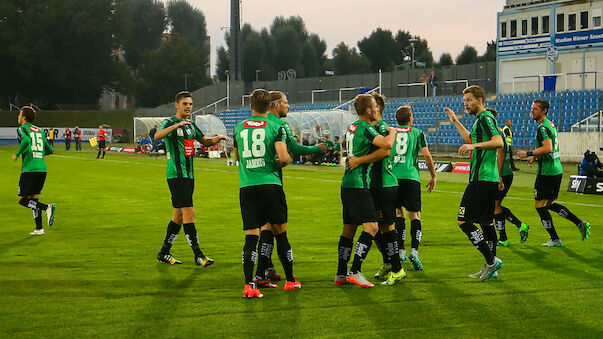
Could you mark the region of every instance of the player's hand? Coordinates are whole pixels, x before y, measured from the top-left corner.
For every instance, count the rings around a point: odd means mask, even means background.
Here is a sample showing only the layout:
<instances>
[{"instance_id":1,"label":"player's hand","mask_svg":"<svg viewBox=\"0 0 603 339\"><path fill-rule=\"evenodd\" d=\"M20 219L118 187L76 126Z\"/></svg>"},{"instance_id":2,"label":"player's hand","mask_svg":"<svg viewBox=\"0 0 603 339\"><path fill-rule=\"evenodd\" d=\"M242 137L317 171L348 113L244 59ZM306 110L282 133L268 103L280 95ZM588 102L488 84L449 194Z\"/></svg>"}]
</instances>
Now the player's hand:
<instances>
[{"instance_id":1,"label":"player's hand","mask_svg":"<svg viewBox=\"0 0 603 339\"><path fill-rule=\"evenodd\" d=\"M519 150L517 153L520 158L526 158L527 156L527 152L524 150Z\"/></svg>"},{"instance_id":2,"label":"player's hand","mask_svg":"<svg viewBox=\"0 0 603 339\"><path fill-rule=\"evenodd\" d=\"M353 170L361 165L361 162L360 162L358 157L350 156L346 159L347 167L351 170Z\"/></svg>"},{"instance_id":3,"label":"player's hand","mask_svg":"<svg viewBox=\"0 0 603 339\"><path fill-rule=\"evenodd\" d=\"M13 161L17 161L18 159L19 158L15 155L12 155L12 159Z\"/></svg>"},{"instance_id":4,"label":"player's hand","mask_svg":"<svg viewBox=\"0 0 603 339\"><path fill-rule=\"evenodd\" d=\"M386 129L388 132L389 133L397 134L397 129L393 127L389 126L387 126Z\"/></svg>"},{"instance_id":5,"label":"player's hand","mask_svg":"<svg viewBox=\"0 0 603 339\"><path fill-rule=\"evenodd\" d=\"M177 128L182 127L188 125L190 125L190 121L182 120L184 121L182 121L175 125L176 127Z\"/></svg>"},{"instance_id":6,"label":"player's hand","mask_svg":"<svg viewBox=\"0 0 603 339\"><path fill-rule=\"evenodd\" d=\"M533 156L531 157L529 157L527 161L529 167L530 166L531 166L533 162L535 159L535 157Z\"/></svg>"},{"instance_id":7,"label":"player's hand","mask_svg":"<svg viewBox=\"0 0 603 339\"><path fill-rule=\"evenodd\" d=\"M444 110L449 119L450 122L455 123L453 122L458 121L458 119L455 113L449 108L444 108Z\"/></svg>"},{"instance_id":8,"label":"player's hand","mask_svg":"<svg viewBox=\"0 0 603 339\"><path fill-rule=\"evenodd\" d=\"M326 153L327 150L327 146L326 148L325 144L319 143L321 144L316 145L319 146L322 153Z\"/></svg>"},{"instance_id":9,"label":"player's hand","mask_svg":"<svg viewBox=\"0 0 603 339\"><path fill-rule=\"evenodd\" d=\"M459 147L458 152L459 155L464 155L470 151L474 150L475 149L475 145L473 144L464 144Z\"/></svg>"},{"instance_id":10,"label":"player's hand","mask_svg":"<svg viewBox=\"0 0 603 339\"><path fill-rule=\"evenodd\" d=\"M218 136L219 140L232 141L232 138L228 137L229 136L220 135Z\"/></svg>"},{"instance_id":11,"label":"player's hand","mask_svg":"<svg viewBox=\"0 0 603 339\"><path fill-rule=\"evenodd\" d=\"M437 181L436 177L432 177L426 186L428 188L427 190L430 194L433 191L436 186L436 181Z\"/></svg>"},{"instance_id":12,"label":"player's hand","mask_svg":"<svg viewBox=\"0 0 603 339\"><path fill-rule=\"evenodd\" d=\"M503 180L502 182L502 177L499 181L498 185L498 189L499 191L503 191L505 187L504 184Z\"/></svg>"}]
</instances>

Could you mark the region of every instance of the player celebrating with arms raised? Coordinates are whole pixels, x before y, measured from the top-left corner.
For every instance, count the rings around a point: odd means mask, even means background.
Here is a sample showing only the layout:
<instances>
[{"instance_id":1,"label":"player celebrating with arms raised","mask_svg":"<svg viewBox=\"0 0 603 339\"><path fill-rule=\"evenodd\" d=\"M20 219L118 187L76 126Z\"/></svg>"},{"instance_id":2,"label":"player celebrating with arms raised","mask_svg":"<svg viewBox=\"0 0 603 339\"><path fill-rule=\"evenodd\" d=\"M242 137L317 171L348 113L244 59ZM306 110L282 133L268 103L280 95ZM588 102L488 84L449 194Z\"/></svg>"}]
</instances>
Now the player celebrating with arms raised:
<instances>
[{"instance_id":1,"label":"player celebrating with arms raised","mask_svg":"<svg viewBox=\"0 0 603 339\"><path fill-rule=\"evenodd\" d=\"M519 150L518 154L520 158L528 158L528 163L531 164L536 156L538 159L538 171L534 186L534 191L535 207L541 219L543 225L550 235L550 240L541 245L547 247L561 247L562 243L557 234L549 210L556 212L561 216L571 221L577 226L581 233L583 241L590 238L590 225L587 221L582 221L564 206L554 202L558 196L563 174L563 170L559 156L559 143L555 126L547 117L549 106L548 100L538 99L533 102L531 109L532 118L539 124L535 140L536 149L532 151Z\"/></svg>"},{"instance_id":2,"label":"player celebrating with arms raised","mask_svg":"<svg viewBox=\"0 0 603 339\"><path fill-rule=\"evenodd\" d=\"M193 205L194 177L193 162L195 152L194 141L196 140L207 147L214 145L222 140L231 140L227 137L219 135L210 139L206 138L196 125L188 121L193 107L193 98L189 92L184 91L178 93L175 98L176 115L165 120L160 128L155 134L155 140L165 139L167 160L168 160L166 175L168 184L171 194L173 209L172 218L167 227L167 232L163 246L156 257L159 262L171 264L181 264L182 262L173 258L169 252L182 226L189 244L194 252L196 265L207 267L215 263L212 259L204 255L199 246L197 231L195 227L195 211Z\"/></svg>"},{"instance_id":3,"label":"player celebrating with arms raised","mask_svg":"<svg viewBox=\"0 0 603 339\"><path fill-rule=\"evenodd\" d=\"M463 89L464 103L468 113L476 116L476 120L470 133L462 124L451 109L445 108L446 113L466 143L459 148L459 154L463 155L470 151L470 168L469 183L462 198L458 213L458 225L477 249L479 250L486 260L484 267L478 272L469 276L484 281L490 278L496 271L502 267L503 262L496 255L497 236L493 223L495 200L498 191L499 177L497 162L497 149L504 145L495 119L490 112L485 109L485 93L481 87L473 85ZM481 232L473 223L479 223L482 228Z\"/></svg>"}]
</instances>

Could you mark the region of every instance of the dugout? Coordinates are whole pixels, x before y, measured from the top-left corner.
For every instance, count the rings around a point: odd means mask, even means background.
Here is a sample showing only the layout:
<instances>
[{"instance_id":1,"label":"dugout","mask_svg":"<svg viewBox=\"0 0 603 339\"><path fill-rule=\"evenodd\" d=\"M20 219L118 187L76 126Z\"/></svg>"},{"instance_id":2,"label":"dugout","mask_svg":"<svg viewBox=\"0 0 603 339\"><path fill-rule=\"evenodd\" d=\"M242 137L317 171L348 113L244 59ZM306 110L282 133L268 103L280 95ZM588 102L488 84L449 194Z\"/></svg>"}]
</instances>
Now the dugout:
<instances>
[{"instance_id":1,"label":"dugout","mask_svg":"<svg viewBox=\"0 0 603 339\"><path fill-rule=\"evenodd\" d=\"M302 112L289 112L284 120L290 124L293 135L297 135L300 139L300 143L305 138L311 141L315 141L327 134L332 141L336 135L340 138L340 142L343 137L346 130L349 125L358 119L357 115L344 110L335 109L333 110L301 111Z\"/></svg>"}]
</instances>

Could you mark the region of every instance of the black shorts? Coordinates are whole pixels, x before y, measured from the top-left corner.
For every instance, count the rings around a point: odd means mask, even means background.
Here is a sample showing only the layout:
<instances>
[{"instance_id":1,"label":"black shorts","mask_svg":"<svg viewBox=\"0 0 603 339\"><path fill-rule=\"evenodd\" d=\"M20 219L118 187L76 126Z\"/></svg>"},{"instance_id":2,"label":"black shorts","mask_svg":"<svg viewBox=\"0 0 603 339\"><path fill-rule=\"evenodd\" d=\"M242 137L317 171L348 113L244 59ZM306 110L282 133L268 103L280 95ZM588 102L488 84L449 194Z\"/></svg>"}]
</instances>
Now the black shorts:
<instances>
[{"instance_id":1,"label":"black shorts","mask_svg":"<svg viewBox=\"0 0 603 339\"><path fill-rule=\"evenodd\" d=\"M371 192L369 189L355 188L345 188L341 187L341 199L343 207L343 223L346 224L360 225L366 222L377 222L378 220Z\"/></svg>"},{"instance_id":2,"label":"black shorts","mask_svg":"<svg viewBox=\"0 0 603 339\"><path fill-rule=\"evenodd\" d=\"M396 206L397 207L403 206L407 211L417 212L421 212L421 183L417 181L408 179L398 179L398 186Z\"/></svg>"},{"instance_id":3,"label":"black shorts","mask_svg":"<svg viewBox=\"0 0 603 339\"><path fill-rule=\"evenodd\" d=\"M106 140L98 140L98 148L103 151L106 146Z\"/></svg>"},{"instance_id":4,"label":"black shorts","mask_svg":"<svg viewBox=\"0 0 603 339\"><path fill-rule=\"evenodd\" d=\"M370 189L372 195L378 222L386 225L390 225L394 224L396 212L395 213L396 205L396 200L398 189L398 187L387 187L383 188Z\"/></svg>"},{"instance_id":5,"label":"black shorts","mask_svg":"<svg viewBox=\"0 0 603 339\"><path fill-rule=\"evenodd\" d=\"M267 223L274 224L285 224L288 219L288 213L286 200L284 191L281 185L271 184L266 184L262 185L250 186L240 188L240 205L243 222L243 230L260 228Z\"/></svg>"},{"instance_id":6,"label":"black shorts","mask_svg":"<svg viewBox=\"0 0 603 339\"><path fill-rule=\"evenodd\" d=\"M534 186L534 196L535 200L553 200L557 199L559 192L562 179L562 174L553 176L537 175Z\"/></svg>"},{"instance_id":7,"label":"black shorts","mask_svg":"<svg viewBox=\"0 0 603 339\"><path fill-rule=\"evenodd\" d=\"M502 179L504 184L504 188L501 192L500 189L497 193L497 195L496 200L500 202L504 201L503 200L506 196L513 182L513 174L509 174L511 175L502 176Z\"/></svg>"},{"instance_id":8,"label":"black shorts","mask_svg":"<svg viewBox=\"0 0 603 339\"><path fill-rule=\"evenodd\" d=\"M462 198L458 214L458 220L471 223L490 224L493 222L494 214L495 202L498 192L498 182L475 181L471 181L467 187Z\"/></svg>"},{"instance_id":9,"label":"black shorts","mask_svg":"<svg viewBox=\"0 0 603 339\"><path fill-rule=\"evenodd\" d=\"M171 179L167 179L168 184L171 194L173 208L193 207L194 179L190 178L173 178Z\"/></svg>"},{"instance_id":10,"label":"black shorts","mask_svg":"<svg viewBox=\"0 0 603 339\"><path fill-rule=\"evenodd\" d=\"M19 187L18 196L26 197L32 195L36 194L40 194L45 182L47 172L22 172L19 181Z\"/></svg>"}]
</instances>

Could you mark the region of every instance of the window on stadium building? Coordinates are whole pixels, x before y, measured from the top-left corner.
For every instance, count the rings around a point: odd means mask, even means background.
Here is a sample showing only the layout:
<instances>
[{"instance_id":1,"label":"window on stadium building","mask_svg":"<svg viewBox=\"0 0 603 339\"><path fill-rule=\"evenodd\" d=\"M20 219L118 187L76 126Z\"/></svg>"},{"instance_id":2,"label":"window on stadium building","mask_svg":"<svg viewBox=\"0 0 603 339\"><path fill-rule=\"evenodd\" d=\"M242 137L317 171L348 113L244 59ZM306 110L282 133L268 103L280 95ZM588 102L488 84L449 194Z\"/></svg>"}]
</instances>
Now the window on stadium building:
<instances>
[{"instance_id":1,"label":"window on stadium building","mask_svg":"<svg viewBox=\"0 0 603 339\"><path fill-rule=\"evenodd\" d=\"M576 13L573 13L568 15L568 31L575 31L577 28L577 17Z\"/></svg>"},{"instance_id":2,"label":"window on stadium building","mask_svg":"<svg viewBox=\"0 0 603 339\"><path fill-rule=\"evenodd\" d=\"M563 14L557 14L557 32L564 32L565 30L565 15Z\"/></svg>"},{"instance_id":3,"label":"window on stadium building","mask_svg":"<svg viewBox=\"0 0 603 339\"><path fill-rule=\"evenodd\" d=\"M526 36L528 33L528 20L526 19L521 21L521 34L522 36Z\"/></svg>"},{"instance_id":4,"label":"window on stadium building","mask_svg":"<svg viewBox=\"0 0 603 339\"><path fill-rule=\"evenodd\" d=\"M502 22L501 25L501 38L506 38L507 36L507 22Z\"/></svg>"},{"instance_id":5,"label":"window on stadium building","mask_svg":"<svg viewBox=\"0 0 603 339\"><path fill-rule=\"evenodd\" d=\"M582 11L580 14L580 29L588 29L589 27L589 15L588 11Z\"/></svg>"},{"instance_id":6,"label":"window on stadium building","mask_svg":"<svg viewBox=\"0 0 603 339\"><path fill-rule=\"evenodd\" d=\"M601 17L602 16L596 16L598 17L593 17L593 27L601 27L602 22Z\"/></svg>"},{"instance_id":7,"label":"window on stadium building","mask_svg":"<svg viewBox=\"0 0 603 339\"><path fill-rule=\"evenodd\" d=\"M510 37L516 37L517 35L517 21L515 20L511 20L510 23Z\"/></svg>"},{"instance_id":8,"label":"window on stadium building","mask_svg":"<svg viewBox=\"0 0 603 339\"><path fill-rule=\"evenodd\" d=\"M538 21L538 17L532 17L531 20L531 35L538 35L539 33Z\"/></svg>"},{"instance_id":9,"label":"window on stadium building","mask_svg":"<svg viewBox=\"0 0 603 339\"><path fill-rule=\"evenodd\" d=\"M550 23L549 16L543 16L542 19L542 33L544 34L548 34L550 31L549 26L550 28Z\"/></svg>"}]
</instances>

